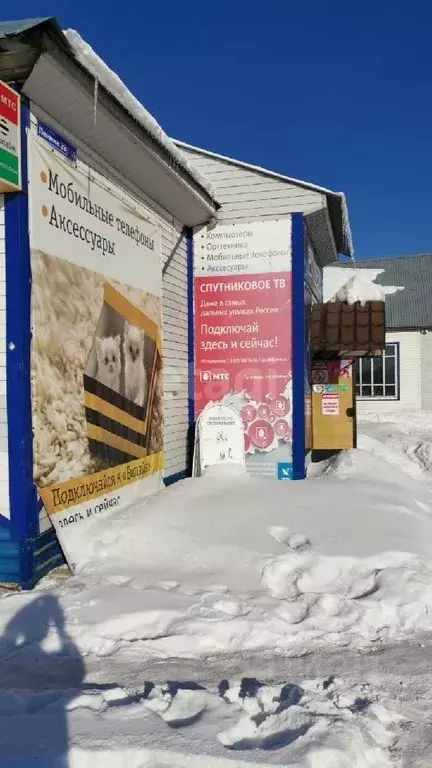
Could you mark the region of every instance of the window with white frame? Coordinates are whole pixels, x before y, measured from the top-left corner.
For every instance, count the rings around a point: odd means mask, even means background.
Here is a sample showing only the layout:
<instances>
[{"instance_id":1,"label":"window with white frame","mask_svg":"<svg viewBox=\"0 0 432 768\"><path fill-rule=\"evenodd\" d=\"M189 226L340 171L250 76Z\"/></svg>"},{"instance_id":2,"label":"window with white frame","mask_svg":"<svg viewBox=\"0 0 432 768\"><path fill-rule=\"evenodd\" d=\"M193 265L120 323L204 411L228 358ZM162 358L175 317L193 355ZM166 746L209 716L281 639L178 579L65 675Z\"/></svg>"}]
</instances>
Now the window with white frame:
<instances>
[{"instance_id":1,"label":"window with white frame","mask_svg":"<svg viewBox=\"0 0 432 768\"><path fill-rule=\"evenodd\" d=\"M356 393L358 397L365 398L374 398L397 399L399 396L399 382L398 377L399 359L399 344L387 344L382 357L361 358L358 362L357 371Z\"/></svg>"}]
</instances>

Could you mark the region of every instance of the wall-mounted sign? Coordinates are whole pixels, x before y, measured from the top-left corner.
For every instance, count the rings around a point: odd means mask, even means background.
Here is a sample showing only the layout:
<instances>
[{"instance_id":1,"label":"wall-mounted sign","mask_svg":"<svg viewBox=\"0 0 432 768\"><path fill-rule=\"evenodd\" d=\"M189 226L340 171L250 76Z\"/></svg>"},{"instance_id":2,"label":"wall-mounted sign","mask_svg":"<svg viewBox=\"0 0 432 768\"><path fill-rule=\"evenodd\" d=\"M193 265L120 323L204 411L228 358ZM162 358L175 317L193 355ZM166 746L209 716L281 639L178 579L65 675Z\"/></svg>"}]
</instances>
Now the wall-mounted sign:
<instances>
[{"instance_id":1,"label":"wall-mounted sign","mask_svg":"<svg viewBox=\"0 0 432 768\"><path fill-rule=\"evenodd\" d=\"M329 373L327 363L325 362L314 362L312 369L312 384L323 384L328 382Z\"/></svg>"},{"instance_id":2,"label":"wall-mounted sign","mask_svg":"<svg viewBox=\"0 0 432 768\"><path fill-rule=\"evenodd\" d=\"M321 399L322 413L324 415L339 416L339 398L338 394L323 394Z\"/></svg>"},{"instance_id":3,"label":"wall-mounted sign","mask_svg":"<svg viewBox=\"0 0 432 768\"><path fill-rule=\"evenodd\" d=\"M195 374L195 405L197 418L208 402L219 402L232 406L240 413L244 428L244 446L247 472L256 476L278 477L292 462L292 285L291 276L292 244L291 221L290 217L277 220L256 221L247 223L225 224L199 229L194 236Z\"/></svg>"},{"instance_id":4,"label":"wall-mounted sign","mask_svg":"<svg viewBox=\"0 0 432 768\"><path fill-rule=\"evenodd\" d=\"M89 176L89 166L79 161L74 167L31 131L28 140L29 178L29 212L32 283L32 317L31 364L33 431L33 476L45 510L53 524L67 560L72 569L84 562L92 536L89 529L74 535L74 529L91 526L94 519L115 512L162 487L163 451L163 384L161 306L161 238L159 228L147 221L148 210L142 203L135 203L121 187L105 178L103 185ZM51 343L46 342L47 321Z\"/></svg>"},{"instance_id":5,"label":"wall-mounted sign","mask_svg":"<svg viewBox=\"0 0 432 768\"><path fill-rule=\"evenodd\" d=\"M7 192L17 191L21 189L21 162L20 119L20 97L17 93L4 83L0 81L0 193Z\"/></svg>"},{"instance_id":6,"label":"wall-mounted sign","mask_svg":"<svg viewBox=\"0 0 432 768\"><path fill-rule=\"evenodd\" d=\"M68 161L75 163L77 159L77 148L60 134L48 125L38 120L37 131L38 135L54 149L64 156Z\"/></svg>"}]
</instances>

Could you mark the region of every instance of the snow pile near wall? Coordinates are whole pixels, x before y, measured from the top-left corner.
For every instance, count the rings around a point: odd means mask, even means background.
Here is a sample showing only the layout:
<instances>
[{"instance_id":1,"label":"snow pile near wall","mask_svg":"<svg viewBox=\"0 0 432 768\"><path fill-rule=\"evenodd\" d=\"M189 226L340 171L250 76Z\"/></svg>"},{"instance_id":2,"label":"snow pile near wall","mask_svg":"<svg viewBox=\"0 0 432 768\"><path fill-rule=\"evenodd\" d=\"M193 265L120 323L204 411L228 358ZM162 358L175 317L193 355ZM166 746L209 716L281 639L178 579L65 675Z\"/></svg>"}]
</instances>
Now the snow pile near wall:
<instances>
[{"instance_id":1,"label":"snow pile near wall","mask_svg":"<svg viewBox=\"0 0 432 768\"><path fill-rule=\"evenodd\" d=\"M338 458L321 466L306 482L288 483L212 472L204 478L184 481L139 505L92 522L93 531L69 528L75 551L80 553L77 582L86 585L86 602L74 593L74 578L62 593L62 606L70 622L69 632L84 655L103 657L125 652L132 645L141 658L193 657L271 650L296 655L320 646L366 647L375 643L399 639L408 632L432 629L432 507L430 491L418 468L407 472L403 461L395 462L393 449L373 450L373 440L365 450L343 452ZM0 600L0 632L3 624Z\"/></svg>"},{"instance_id":2,"label":"snow pile near wall","mask_svg":"<svg viewBox=\"0 0 432 768\"><path fill-rule=\"evenodd\" d=\"M188 162L184 154L165 133L156 120L132 94L115 72L113 72L95 52L89 44L85 42L75 30L68 28L64 33L78 61L129 113L157 143L164 147L174 161L190 175L208 193L211 198L215 199L215 191L212 184L196 170L193 164Z\"/></svg>"},{"instance_id":3,"label":"snow pile near wall","mask_svg":"<svg viewBox=\"0 0 432 768\"><path fill-rule=\"evenodd\" d=\"M425 411L409 412L402 411L387 413L363 413L360 424L362 432L360 446L368 451L372 445L374 450L385 454L386 459L418 479L432 489L432 412Z\"/></svg>"},{"instance_id":4,"label":"snow pile near wall","mask_svg":"<svg viewBox=\"0 0 432 768\"><path fill-rule=\"evenodd\" d=\"M384 274L384 270L380 269L373 269L330 267L324 268L324 301L344 301L351 305L359 301L362 306L369 301L385 301L386 296L405 289L401 286L386 286L378 285L375 281L379 275Z\"/></svg>"}]
</instances>

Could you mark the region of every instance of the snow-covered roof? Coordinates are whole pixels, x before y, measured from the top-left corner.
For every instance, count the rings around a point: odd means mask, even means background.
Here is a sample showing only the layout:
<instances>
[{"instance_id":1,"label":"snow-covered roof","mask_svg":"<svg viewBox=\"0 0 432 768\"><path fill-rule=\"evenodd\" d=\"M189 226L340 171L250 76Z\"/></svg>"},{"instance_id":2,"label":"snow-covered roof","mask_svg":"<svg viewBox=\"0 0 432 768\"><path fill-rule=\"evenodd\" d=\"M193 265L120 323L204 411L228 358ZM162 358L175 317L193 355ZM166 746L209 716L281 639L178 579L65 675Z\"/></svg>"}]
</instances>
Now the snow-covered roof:
<instances>
[{"instance_id":1,"label":"snow-covered roof","mask_svg":"<svg viewBox=\"0 0 432 768\"><path fill-rule=\"evenodd\" d=\"M353 265L340 263L329 267L324 270L324 287L328 298L340 287L342 282L347 282L354 273L367 270L369 279L375 281L377 285L381 286L386 295L386 329L397 329L432 328L432 254L425 254L356 261Z\"/></svg>"},{"instance_id":2,"label":"snow-covered roof","mask_svg":"<svg viewBox=\"0 0 432 768\"><path fill-rule=\"evenodd\" d=\"M117 100L146 131L149 135L169 153L174 161L178 163L208 194L211 198L215 200L215 191L210 181L201 175L163 130L157 121L131 92L115 72L111 70L86 41L74 29L67 29L64 33L78 62Z\"/></svg>"},{"instance_id":3,"label":"snow-covered roof","mask_svg":"<svg viewBox=\"0 0 432 768\"><path fill-rule=\"evenodd\" d=\"M87 42L73 29L62 31L55 18L49 17L5 22L0 22L0 39L13 37L39 28L41 32L46 32L72 54L78 64L86 70L111 96L170 157L173 162L189 175L217 206L214 189L210 181L201 174L167 135L155 119L129 90L116 73L109 68Z\"/></svg>"},{"instance_id":4,"label":"snow-covered roof","mask_svg":"<svg viewBox=\"0 0 432 768\"><path fill-rule=\"evenodd\" d=\"M335 192L325 187L291 177L285 175L265 168L226 156L183 142L179 140L173 139L177 147L194 152L229 163L293 184L316 191L326 196L329 206L329 211L339 252L343 254L351 257L354 253L352 234L349 218L345 194L342 192ZM338 227L334 217L340 218L340 225ZM338 238L338 230L340 230L340 235ZM336 205L338 210L334 210Z\"/></svg>"}]
</instances>

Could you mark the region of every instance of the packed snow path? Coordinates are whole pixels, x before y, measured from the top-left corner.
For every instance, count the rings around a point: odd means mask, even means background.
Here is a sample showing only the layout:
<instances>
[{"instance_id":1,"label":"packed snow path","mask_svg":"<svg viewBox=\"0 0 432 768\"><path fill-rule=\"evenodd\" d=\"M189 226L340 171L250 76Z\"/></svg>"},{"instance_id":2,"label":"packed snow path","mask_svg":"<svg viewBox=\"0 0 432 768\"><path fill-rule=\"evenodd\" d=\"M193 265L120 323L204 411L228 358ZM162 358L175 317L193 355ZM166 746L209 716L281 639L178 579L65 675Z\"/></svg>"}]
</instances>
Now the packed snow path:
<instances>
[{"instance_id":1,"label":"packed snow path","mask_svg":"<svg viewBox=\"0 0 432 768\"><path fill-rule=\"evenodd\" d=\"M0 690L2 765L83 768L89 766L182 768L186 766L230 768L243 765L290 766L294 768L389 768L394 765L427 768L432 756L431 648L413 642L375 654L367 653L360 657L352 652L319 652L310 657L288 660L243 659L244 667L261 669L260 681L252 677L233 684L227 677L213 685L197 682L210 676L205 664L192 666L182 660L165 665L154 682L148 679L129 687L111 682L98 683L84 682L78 690L65 686L31 691L23 678L12 692ZM184 675L174 682L166 673L180 672L183 666ZM312 672L316 666L321 675L304 677L304 672ZM68 761L58 763L58 756L68 751ZM103 673L107 676L110 670L104 665ZM280 684L281 676L291 682Z\"/></svg>"}]
</instances>

